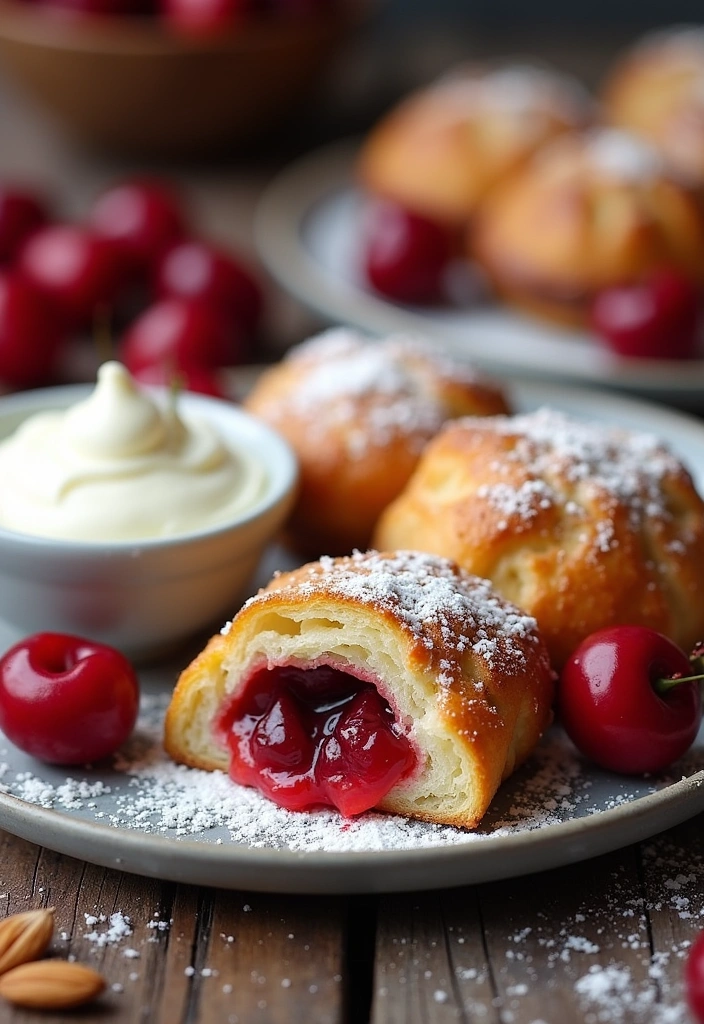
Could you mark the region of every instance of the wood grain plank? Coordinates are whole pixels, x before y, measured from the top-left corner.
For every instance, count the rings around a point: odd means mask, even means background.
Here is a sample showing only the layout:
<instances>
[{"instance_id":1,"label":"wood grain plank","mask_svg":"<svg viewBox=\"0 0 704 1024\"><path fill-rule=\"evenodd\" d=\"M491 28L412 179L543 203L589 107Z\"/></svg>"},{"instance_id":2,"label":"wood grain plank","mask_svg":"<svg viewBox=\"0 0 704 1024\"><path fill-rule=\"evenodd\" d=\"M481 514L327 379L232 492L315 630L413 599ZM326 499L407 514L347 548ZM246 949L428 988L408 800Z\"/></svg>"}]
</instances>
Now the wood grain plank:
<instances>
[{"instance_id":1,"label":"wood grain plank","mask_svg":"<svg viewBox=\"0 0 704 1024\"><path fill-rule=\"evenodd\" d=\"M690 946L704 926L704 814L641 845L642 866L646 912L648 916L652 951L651 975L657 987L659 1001L666 1005L672 1005L684 999L683 968Z\"/></svg>"},{"instance_id":2,"label":"wood grain plank","mask_svg":"<svg viewBox=\"0 0 704 1024\"><path fill-rule=\"evenodd\" d=\"M595 974L607 988L625 979L629 991L649 989L647 940L648 933L636 847L618 853L558 870L481 887L480 900L486 945L498 1001L504 1013L510 1013L515 1024L528 1024L536 1020L578 1022L599 1019L594 1016L606 1007L591 1002L588 994L599 991ZM618 1021L635 1021L627 996L620 1005ZM639 943L625 940L631 935L639 935ZM608 1002L605 992L602 1002Z\"/></svg>"},{"instance_id":3,"label":"wood grain plank","mask_svg":"<svg viewBox=\"0 0 704 1024\"><path fill-rule=\"evenodd\" d=\"M318 1024L340 1024L344 1014L343 962L346 901L340 898L292 897L226 892L210 894L210 916L201 923L192 982L197 999L191 1020L200 1022L223 1021L229 1024L275 1024L294 1021L314 1021Z\"/></svg>"},{"instance_id":4,"label":"wood grain plank","mask_svg":"<svg viewBox=\"0 0 704 1024\"><path fill-rule=\"evenodd\" d=\"M405 894L380 899L371 1020L373 1024L439 1024L472 1019L470 1014L479 1008L484 1024L499 1022L498 1014L492 1003L493 994L475 889L468 888L435 893Z\"/></svg>"},{"instance_id":5,"label":"wood grain plank","mask_svg":"<svg viewBox=\"0 0 704 1024\"><path fill-rule=\"evenodd\" d=\"M56 933L50 949L51 954L75 959L98 970L106 979L107 991L94 1006L81 1011L80 1018L84 1024L109 1018L116 1024L156 1019L155 1011L166 989L166 971L169 961L164 950L170 934L169 922L174 888L151 880L85 864L0 833L0 879L7 894L6 909L10 913L41 905L56 907ZM58 1023L77 1019L75 1014L49 1015L4 1008L0 1009L0 1020L20 1024ZM180 1008L176 1003L177 988L173 985L168 994L172 1011L169 1021L178 1021L186 1004L187 987L183 986ZM129 918L132 932L121 937L111 931L111 917L115 912ZM168 923L164 931L148 926L157 916Z\"/></svg>"},{"instance_id":6,"label":"wood grain plank","mask_svg":"<svg viewBox=\"0 0 704 1024\"><path fill-rule=\"evenodd\" d=\"M648 1021L656 1009L681 1012L680 993L672 981L659 985L651 959L651 926L637 846L616 854L542 874L459 890L382 899L380 903L372 1014L372 1024L443 1024L450 1021L510 1022L520 1024L618 1020L620 1024ZM697 912L704 914L704 890L698 877L691 884L698 894ZM671 934L662 941L671 944Z\"/></svg>"}]
</instances>

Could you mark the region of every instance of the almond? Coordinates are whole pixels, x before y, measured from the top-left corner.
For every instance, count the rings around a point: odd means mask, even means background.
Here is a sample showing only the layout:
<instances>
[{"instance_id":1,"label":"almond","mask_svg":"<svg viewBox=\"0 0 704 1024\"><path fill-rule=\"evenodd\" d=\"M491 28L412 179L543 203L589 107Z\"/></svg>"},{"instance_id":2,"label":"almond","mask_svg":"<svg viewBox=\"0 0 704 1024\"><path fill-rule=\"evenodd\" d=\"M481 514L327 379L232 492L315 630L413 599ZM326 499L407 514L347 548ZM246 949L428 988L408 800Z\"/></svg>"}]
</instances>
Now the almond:
<instances>
[{"instance_id":1,"label":"almond","mask_svg":"<svg viewBox=\"0 0 704 1024\"><path fill-rule=\"evenodd\" d=\"M0 995L13 1004L22 1007L47 1010L58 1010L76 1007L92 1000L102 992L106 982L97 972L83 965L63 960L43 960L24 964L13 969L0 977Z\"/></svg>"},{"instance_id":2,"label":"almond","mask_svg":"<svg viewBox=\"0 0 704 1024\"><path fill-rule=\"evenodd\" d=\"M19 965L39 958L45 951L52 937L54 929L54 909L50 908L30 911L12 915L0 921L0 975Z\"/></svg>"}]
</instances>

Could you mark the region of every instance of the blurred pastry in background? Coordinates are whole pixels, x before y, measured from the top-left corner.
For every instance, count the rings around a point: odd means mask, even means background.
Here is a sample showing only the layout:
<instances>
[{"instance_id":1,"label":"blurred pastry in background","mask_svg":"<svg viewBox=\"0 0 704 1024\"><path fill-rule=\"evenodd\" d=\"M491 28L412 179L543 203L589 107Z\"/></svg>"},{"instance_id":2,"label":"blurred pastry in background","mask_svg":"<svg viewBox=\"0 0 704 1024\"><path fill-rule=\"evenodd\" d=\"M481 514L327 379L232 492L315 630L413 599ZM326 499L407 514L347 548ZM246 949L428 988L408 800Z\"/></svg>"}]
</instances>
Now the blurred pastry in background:
<instances>
[{"instance_id":1,"label":"blurred pastry in background","mask_svg":"<svg viewBox=\"0 0 704 1024\"><path fill-rule=\"evenodd\" d=\"M657 150L632 134L610 128L595 128L558 139L540 151L525 168L492 192L482 205L469 241L471 258L479 262L500 298L528 312L564 323L586 323L595 297L605 288L642 281L655 270L666 267L701 285L704 275L704 213L695 192L669 171Z\"/></svg>"},{"instance_id":2,"label":"blurred pastry in background","mask_svg":"<svg viewBox=\"0 0 704 1024\"><path fill-rule=\"evenodd\" d=\"M301 488L288 533L297 548L308 554L337 554L368 546L375 522L384 508L403 490L426 444L449 418L468 415L492 415L509 411L506 398L498 386L480 378L471 367L447 357L426 343L396 335L375 343L353 331L341 327L324 333L294 348L282 362L264 372L245 403L247 410L265 420L287 439L299 458Z\"/></svg>"},{"instance_id":3,"label":"blurred pastry in background","mask_svg":"<svg viewBox=\"0 0 704 1024\"><path fill-rule=\"evenodd\" d=\"M687 470L665 445L651 435L583 422L546 409L516 417L464 418L449 424L429 443L405 490L383 513L372 540L376 547L416 549L452 558L468 571L491 581L500 593L536 618L555 665L558 669L583 638L598 629L630 622L660 631L689 651L704 631L704 505Z\"/></svg>"},{"instance_id":4,"label":"blurred pastry in background","mask_svg":"<svg viewBox=\"0 0 704 1024\"><path fill-rule=\"evenodd\" d=\"M619 60L603 87L604 116L613 124L635 132L652 143L671 166L699 187L704 187L704 26L678 26L646 36Z\"/></svg>"},{"instance_id":5,"label":"blurred pastry in background","mask_svg":"<svg viewBox=\"0 0 704 1024\"><path fill-rule=\"evenodd\" d=\"M463 227L487 192L523 163L543 144L568 130L583 126L592 118L591 100L576 80L532 65L510 65L489 70L472 67L456 70L406 98L375 126L362 148L358 168L361 183L374 195L389 199L410 210L451 227Z\"/></svg>"}]
</instances>

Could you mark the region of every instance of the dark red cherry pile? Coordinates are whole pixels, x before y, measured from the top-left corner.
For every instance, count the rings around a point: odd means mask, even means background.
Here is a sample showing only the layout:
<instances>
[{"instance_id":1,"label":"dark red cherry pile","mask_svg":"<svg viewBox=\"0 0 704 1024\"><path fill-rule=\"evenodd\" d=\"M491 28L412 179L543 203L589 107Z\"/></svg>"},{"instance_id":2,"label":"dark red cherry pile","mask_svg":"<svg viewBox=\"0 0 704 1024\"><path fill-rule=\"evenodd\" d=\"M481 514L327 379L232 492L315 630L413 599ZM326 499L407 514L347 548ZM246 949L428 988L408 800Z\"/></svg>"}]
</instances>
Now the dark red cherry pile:
<instances>
[{"instance_id":1,"label":"dark red cherry pile","mask_svg":"<svg viewBox=\"0 0 704 1024\"><path fill-rule=\"evenodd\" d=\"M165 383L177 375L187 388L219 395L218 369L243 362L257 332L263 304L261 288L251 272L237 256L193 235L187 213L178 196L161 181L137 180L115 185L97 198L84 224L53 223L47 205L40 197L24 189L0 185L0 383L13 390L52 382L69 341L78 334L89 335L106 322L115 325L125 320L138 295L141 311L126 327L118 354L133 374L148 383Z\"/></svg>"},{"instance_id":2,"label":"dark red cherry pile","mask_svg":"<svg viewBox=\"0 0 704 1024\"><path fill-rule=\"evenodd\" d=\"M558 693L559 714L564 728L579 750L597 764L607 769L627 774L651 773L665 769L685 753L695 740L702 719L701 686L704 649L700 644L689 658L675 643L658 633L642 626L623 625L599 631L584 639L563 668Z\"/></svg>"},{"instance_id":3,"label":"dark red cherry pile","mask_svg":"<svg viewBox=\"0 0 704 1024\"><path fill-rule=\"evenodd\" d=\"M377 805L390 789L414 768L416 759L413 749L394 718L392 710L373 685L329 665L306 669L289 666L258 670L247 682L241 694L222 717L218 731L231 751L230 774L235 782L256 788L280 806L296 811L320 805L334 806L346 817L357 815Z\"/></svg>"},{"instance_id":4,"label":"dark red cherry pile","mask_svg":"<svg viewBox=\"0 0 704 1024\"><path fill-rule=\"evenodd\" d=\"M74 17L93 16L123 17L127 16L158 17L170 31L187 36L198 37L234 32L253 20L262 16L279 16L291 19L307 15L312 16L333 5L334 0L23 0L37 9Z\"/></svg>"},{"instance_id":5,"label":"dark red cherry pile","mask_svg":"<svg viewBox=\"0 0 704 1024\"><path fill-rule=\"evenodd\" d=\"M117 750L129 736L136 721L139 705L139 686L133 666L120 652L108 646L65 634L40 633L26 638L8 650L0 660L0 730L20 749L46 762L58 764L82 764L102 759Z\"/></svg>"}]
</instances>

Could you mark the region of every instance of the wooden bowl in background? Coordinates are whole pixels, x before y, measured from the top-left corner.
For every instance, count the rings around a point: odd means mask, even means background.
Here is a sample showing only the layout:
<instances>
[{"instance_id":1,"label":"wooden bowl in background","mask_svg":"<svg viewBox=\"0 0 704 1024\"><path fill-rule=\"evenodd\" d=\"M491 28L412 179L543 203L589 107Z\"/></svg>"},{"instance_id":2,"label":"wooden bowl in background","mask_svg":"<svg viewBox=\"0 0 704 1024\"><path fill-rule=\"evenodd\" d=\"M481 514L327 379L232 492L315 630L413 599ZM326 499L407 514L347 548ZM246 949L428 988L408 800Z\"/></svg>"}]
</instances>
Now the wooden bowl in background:
<instances>
[{"instance_id":1,"label":"wooden bowl in background","mask_svg":"<svg viewBox=\"0 0 704 1024\"><path fill-rule=\"evenodd\" d=\"M90 145L119 154L152 157L195 156L209 152L235 148L268 131L304 100L325 68L355 18L350 6L331 6L310 17L262 17L218 37L190 39L167 31L155 17L69 17L17 0L0 0L0 61L17 82L76 137Z\"/></svg>"}]
</instances>

